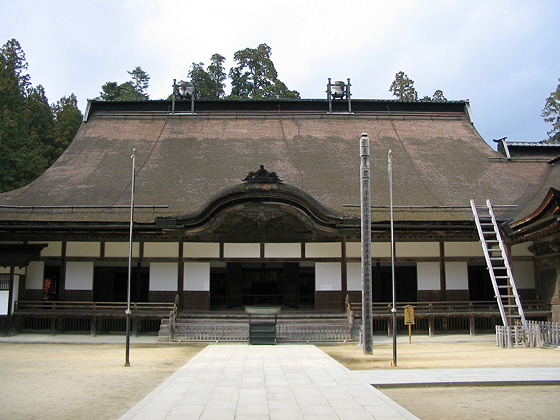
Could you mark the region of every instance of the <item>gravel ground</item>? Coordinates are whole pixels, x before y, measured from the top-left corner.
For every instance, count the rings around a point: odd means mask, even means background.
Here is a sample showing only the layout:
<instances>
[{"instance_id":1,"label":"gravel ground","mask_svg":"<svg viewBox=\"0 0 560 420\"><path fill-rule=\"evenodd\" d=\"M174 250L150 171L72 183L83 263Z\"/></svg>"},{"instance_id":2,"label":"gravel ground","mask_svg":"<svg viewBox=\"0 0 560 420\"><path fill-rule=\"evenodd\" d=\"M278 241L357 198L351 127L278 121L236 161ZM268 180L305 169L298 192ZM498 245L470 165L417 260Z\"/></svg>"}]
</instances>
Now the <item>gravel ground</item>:
<instances>
[{"instance_id":1,"label":"gravel ground","mask_svg":"<svg viewBox=\"0 0 560 420\"><path fill-rule=\"evenodd\" d=\"M555 385L533 386L460 386L438 387L385 388L381 391L421 419L539 419L548 420L560 418L560 386ZM417 343L408 344L408 339L397 344L397 368L403 369L479 368L550 367L560 367L560 348L528 348L506 349L497 347L494 342L488 340L484 342L434 342L424 339ZM365 356L358 346L350 344L320 347L327 353L352 370L390 369L393 358L392 343L374 343L373 356Z\"/></svg>"},{"instance_id":2,"label":"gravel ground","mask_svg":"<svg viewBox=\"0 0 560 420\"><path fill-rule=\"evenodd\" d=\"M130 352L131 367L124 367L125 351L123 344L78 344L1 342L0 347L0 395L2 410L1 419L117 419L202 349L200 346L160 344L132 344ZM401 388L381 390L421 419L516 418L560 418L560 386L457 387ZM398 345L398 368L527 367L560 366L560 349L499 349L491 342L447 342L424 340L418 343ZM364 356L356 343L321 347L325 351L351 369L389 369L392 358L392 345L388 343L375 343L373 356Z\"/></svg>"}]
</instances>

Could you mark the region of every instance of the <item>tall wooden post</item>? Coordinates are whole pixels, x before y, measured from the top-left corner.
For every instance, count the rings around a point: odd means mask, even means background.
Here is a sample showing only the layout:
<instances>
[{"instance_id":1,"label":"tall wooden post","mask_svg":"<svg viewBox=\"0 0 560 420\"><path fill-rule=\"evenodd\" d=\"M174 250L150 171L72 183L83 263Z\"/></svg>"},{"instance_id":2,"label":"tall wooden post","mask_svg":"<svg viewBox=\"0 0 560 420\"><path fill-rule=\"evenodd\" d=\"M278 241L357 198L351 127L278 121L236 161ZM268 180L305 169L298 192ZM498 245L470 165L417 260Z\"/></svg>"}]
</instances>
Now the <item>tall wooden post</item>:
<instances>
[{"instance_id":1,"label":"tall wooden post","mask_svg":"<svg viewBox=\"0 0 560 420\"><path fill-rule=\"evenodd\" d=\"M362 323L363 339L363 353L367 355L373 354L372 296L371 255L371 212L370 179L369 144L369 138L367 133L363 133L360 139L360 156L361 162L360 166L361 178L361 263L362 285Z\"/></svg>"}]
</instances>

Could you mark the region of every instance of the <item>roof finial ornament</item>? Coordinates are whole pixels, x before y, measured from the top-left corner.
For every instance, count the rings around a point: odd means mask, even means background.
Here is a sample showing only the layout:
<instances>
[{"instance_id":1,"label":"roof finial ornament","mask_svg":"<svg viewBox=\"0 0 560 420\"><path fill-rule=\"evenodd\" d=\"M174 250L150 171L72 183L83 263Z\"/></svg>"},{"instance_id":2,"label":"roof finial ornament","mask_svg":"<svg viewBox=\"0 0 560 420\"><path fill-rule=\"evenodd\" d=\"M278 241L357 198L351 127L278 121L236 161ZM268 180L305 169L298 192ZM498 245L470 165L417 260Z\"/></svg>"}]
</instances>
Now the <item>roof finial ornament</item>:
<instances>
[{"instance_id":1,"label":"roof finial ornament","mask_svg":"<svg viewBox=\"0 0 560 420\"><path fill-rule=\"evenodd\" d=\"M279 178L275 172L270 172L264 169L264 165L260 165L260 169L255 172L251 171L242 181L246 182L255 183L282 183L283 181Z\"/></svg>"}]
</instances>

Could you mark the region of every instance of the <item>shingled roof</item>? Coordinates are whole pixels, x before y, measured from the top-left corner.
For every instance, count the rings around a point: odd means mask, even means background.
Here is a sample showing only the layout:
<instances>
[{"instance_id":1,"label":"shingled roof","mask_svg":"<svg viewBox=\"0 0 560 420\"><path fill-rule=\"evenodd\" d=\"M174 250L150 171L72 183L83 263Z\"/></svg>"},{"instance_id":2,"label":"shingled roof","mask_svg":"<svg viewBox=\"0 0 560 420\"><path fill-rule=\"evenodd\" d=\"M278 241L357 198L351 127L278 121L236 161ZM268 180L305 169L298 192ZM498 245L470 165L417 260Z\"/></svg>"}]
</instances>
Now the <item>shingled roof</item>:
<instances>
[{"instance_id":1,"label":"shingled roof","mask_svg":"<svg viewBox=\"0 0 560 420\"><path fill-rule=\"evenodd\" d=\"M315 200L326 216L340 219L358 217L358 209L346 206L360 203L359 177L359 140L361 133L368 132L371 142L373 221L388 220L387 152L393 150L394 206L424 206L432 208L398 209L395 214L396 221L464 221L472 218L466 207L472 197L481 204L488 198L496 205L517 205L500 209L499 216L503 220L520 217L534 211L550 187L560 188L560 173L547 161L509 161L485 143L470 121L466 102L438 103L352 100L352 114L345 113L343 107L330 114L325 100L298 101L197 101L194 115L188 113L191 104L178 103L175 115L170 115L171 102L159 101L115 103L93 101L88 104L87 119L66 151L42 176L23 188L0 195L0 221L127 222L129 215L128 209L114 206L129 206L131 183L131 152L136 147L136 204L143 206L166 206L137 209L136 221L150 223L159 217L172 217L187 220L195 218L219 197L248 187L242 180L262 165L283 180L283 188L304 199ZM80 206L101 206L97 208L80 208Z\"/></svg>"}]
</instances>

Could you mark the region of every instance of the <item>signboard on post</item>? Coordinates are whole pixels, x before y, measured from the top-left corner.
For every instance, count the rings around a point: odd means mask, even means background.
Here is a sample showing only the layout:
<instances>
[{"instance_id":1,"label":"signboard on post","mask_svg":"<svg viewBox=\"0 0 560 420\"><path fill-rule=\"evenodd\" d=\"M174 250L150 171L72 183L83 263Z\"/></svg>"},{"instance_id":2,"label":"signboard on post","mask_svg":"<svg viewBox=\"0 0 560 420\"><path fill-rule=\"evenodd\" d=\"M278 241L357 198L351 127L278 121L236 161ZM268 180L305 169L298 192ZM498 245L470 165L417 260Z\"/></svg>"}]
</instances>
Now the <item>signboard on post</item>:
<instances>
[{"instance_id":1,"label":"signboard on post","mask_svg":"<svg viewBox=\"0 0 560 420\"><path fill-rule=\"evenodd\" d=\"M414 315L414 307L411 305L406 305L404 308L404 321L405 325L413 325L415 324Z\"/></svg>"},{"instance_id":2,"label":"signboard on post","mask_svg":"<svg viewBox=\"0 0 560 420\"><path fill-rule=\"evenodd\" d=\"M411 344L411 326L415 324L414 313L414 307L411 305L406 305L404 308L404 321L405 325L408 325L409 333L409 344Z\"/></svg>"}]
</instances>

